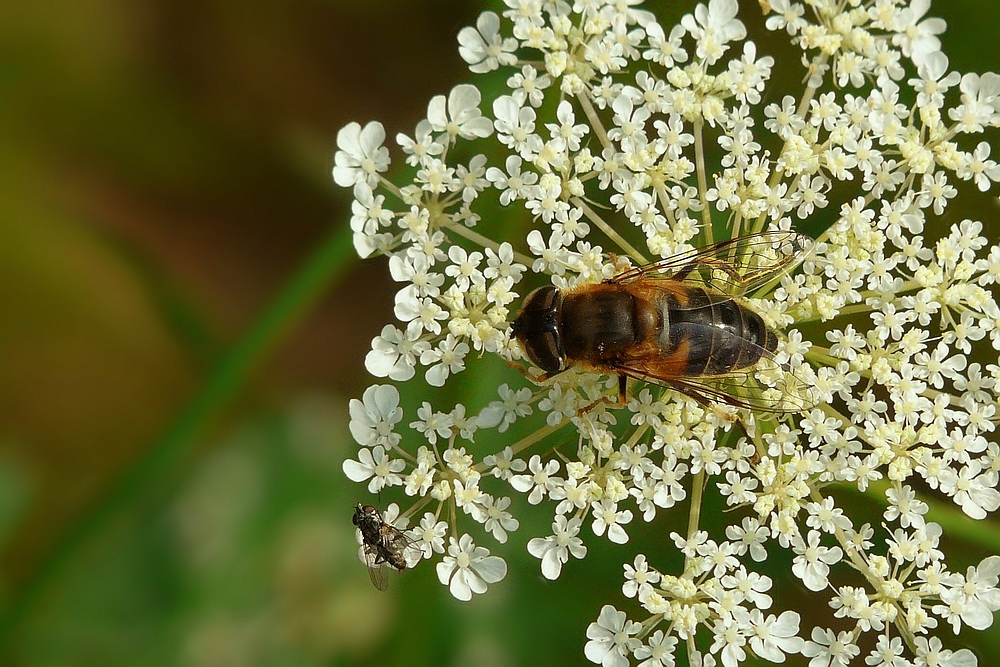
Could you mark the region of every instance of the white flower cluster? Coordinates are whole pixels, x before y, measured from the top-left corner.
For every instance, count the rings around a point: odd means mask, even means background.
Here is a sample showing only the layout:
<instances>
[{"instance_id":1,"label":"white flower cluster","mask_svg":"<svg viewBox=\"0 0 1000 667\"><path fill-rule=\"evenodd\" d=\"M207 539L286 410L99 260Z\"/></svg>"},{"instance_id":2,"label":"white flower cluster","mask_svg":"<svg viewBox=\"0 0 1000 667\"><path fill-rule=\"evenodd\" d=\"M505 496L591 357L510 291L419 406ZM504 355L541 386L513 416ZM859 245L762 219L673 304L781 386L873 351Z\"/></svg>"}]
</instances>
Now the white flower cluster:
<instances>
[{"instance_id":1,"label":"white flower cluster","mask_svg":"<svg viewBox=\"0 0 1000 667\"><path fill-rule=\"evenodd\" d=\"M509 492L552 508L552 533L526 542L546 578L556 579L570 559L586 557L583 528L618 545L685 500L689 525L662 546L685 557L681 572L658 571L641 554L625 567L624 595L636 599L640 622L607 605L587 631L586 657L607 667L674 665L676 651L686 651L690 664L736 666L752 655L775 663L799 653L814 667L845 665L973 665L976 657L966 649L945 648L946 630L986 629L1000 606L1000 556L960 572L949 566L941 547L942 526L928 518L931 504L952 505L976 520L1000 509L1000 447L997 443L1000 331L1000 246L990 246L979 221L940 222L963 180L987 191L1000 175L987 142L968 138L1000 125L1000 76L950 73L926 0L769 0L766 25L802 49L806 88L767 106L761 102L774 62L747 39L736 0L712 0L668 29L634 0L506 0L502 17L489 11L459 33L460 53L475 74L509 67L508 92L490 100L484 116L480 89L466 84L432 100L412 136L397 136L406 166L393 184L383 126L350 124L338 133L333 179L355 193L351 226L359 255L385 254L397 282L396 318L374 341L365 365L374 376L407 383L420 369L427 384L438 387L465 368L469 353L496 353L532 377L509 330L513 306L530 271L561 288L598 282L636 264L742 234L791 229L820 214L831 220L799 272L747 301L779 335L778 359L810 385L816 405L802 414L728 414L652 383L632 385L627 406L612 406L617 380L572 368L545 382L529 382L514 374L485 408L440 410L427 401L406 421L395 384L376 384L351 403L351 433L362 448L343 470L374 493L397 486L414 501L403 517L421 517L410 533L457 599L468 599L504 577L507 566L458 525L463 514L501 545L519 526ZM771 580L753 570L772 550L791 550L793 575L827 601L836 627L802 631L796 611L771 612ZM523 239L503 239L476 211L496 202L523 207L535 226ZM724 536L699 528L702 499L716 493L733 511ZM848 488L888 505L882 516L849 515L839 502ZM484 452L485 430L499 432L537 422L527 436ZM552 451L551 434L573 428L576 451Z\"/></svg>"}]
</instances>

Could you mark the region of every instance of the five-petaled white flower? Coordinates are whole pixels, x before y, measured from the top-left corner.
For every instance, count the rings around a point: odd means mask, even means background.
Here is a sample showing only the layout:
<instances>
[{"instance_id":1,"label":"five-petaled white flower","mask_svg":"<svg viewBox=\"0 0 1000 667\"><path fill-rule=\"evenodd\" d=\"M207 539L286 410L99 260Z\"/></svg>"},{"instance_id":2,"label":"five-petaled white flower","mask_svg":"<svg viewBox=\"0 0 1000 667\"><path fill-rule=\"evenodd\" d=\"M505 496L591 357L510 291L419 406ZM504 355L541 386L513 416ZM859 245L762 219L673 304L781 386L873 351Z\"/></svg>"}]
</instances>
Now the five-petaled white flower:
<instances>
[{"instance_id":1,"label":"five-petaled white flower","mask_svg":"<svg viewBox=\"0 0 1000 667\"><path fill-rule=\"evenodd\" d=\"M363 447L377 445L392 447L400 442L402 436L394 431L394 427L402 418L403 412L399 405L399 392L393 385L373 385L366 390L361 401L354 399L350 402L350 431L355 440Z\"/></svg>"},{"instance_id":2,"label":"five-petaled white flower","mask_svg":"<svg viewBox=\"0 0 1000 667\"><path fill-rule=\"evenodd\" d=\"M436 566L437 575L442 584L448 585L450 591L455 598L465 601L471 600L473 594L481 594L486 592L487 584L499 582L507 575L507 563L499 557L490 555L489 550L484 547L476 546L469 534L463 534L459 540L450 536L447 555Z\"/></svg>"},{"instance_id":3,"label":"five-petaled white flower","mask_svg":"<svg viewBox=\"0 0 1000 667\"><path fill-rule=\"evenodd\" d=\"M379 173L386 171L389 165L389 151L383 144L385 140L384 127L378 122L369 122L363 129L357 122L351 122L338 132L337 139L338 150L335 157L335 166L333 170L333 177L337 184L348 188L359 182L365 182L371 189L376 186Z\"/></svg>"},{"instance_id":4,"label":"five-petaled white flower","mask_svg":"<svg viewBox=\"0 0 1000 667\"><path fill-rule=\"evenodd\" d=\"M399 473L405 469L405 462L400 459L391 459L386 453L382 445L378 445L371 449L363 448L359 450L359 461L345 460L343 464L343 470L349 479L356 482L360 482L371 478L368 487L369 492L378 493L386 486L402 485L402 479Z\"/></svg>"},{"instance_id":5,"label":"five-petaled white flower","mask_svg":"<svg viewBox=\"0 0 1000 667\"><path fill-rule=\"evenodd\" d=\"M527 547L530 554L541 559L541 572L547 579L554 580L559 577L563 565L568 561L570 555L579 559L586 557L587 549L583 542L578 536L582 522L579 518L568 519L563 515L557 515L552 525L553 535L543 538L533 538L529 541Z\"/></svg>"},{"instance_id":6,"label":"five-petaled white flower","mask_svg":"<svg viewBox=\"0 0 1000 667\"><path fill-rule=\"evenodd\" d=\"M628 620L625 613L617 610L612 605L606 605L602 608L598 620L589 626L586 633L589 640L585 646L585 655L590 660L605 667L625 667L629 664L626 656L641 646L641 642L633 636L639 631L639 624Z\"/></svg>"}]
</instances>

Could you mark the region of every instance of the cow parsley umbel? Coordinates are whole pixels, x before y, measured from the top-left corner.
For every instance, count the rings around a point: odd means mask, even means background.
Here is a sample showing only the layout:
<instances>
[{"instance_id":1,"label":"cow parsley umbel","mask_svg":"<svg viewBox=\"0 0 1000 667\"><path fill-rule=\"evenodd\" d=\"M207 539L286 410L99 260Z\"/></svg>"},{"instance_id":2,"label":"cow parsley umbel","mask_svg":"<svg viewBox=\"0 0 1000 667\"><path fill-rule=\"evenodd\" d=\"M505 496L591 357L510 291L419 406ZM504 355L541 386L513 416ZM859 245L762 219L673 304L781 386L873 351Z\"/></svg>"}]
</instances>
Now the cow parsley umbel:
<instances>
[{"instance_id":1,"label":"cow parsley umbel","mask_svg":"<svg viewBox=\"0 0 1000 667\"><path fill-rule=\"evenodd\" d=\"M669 512L672 531L656 553L629 555L622 590L629 612L607 605L587 631L586 658L605 667L673 665L679 651L693 664L734 667L752 655L775 663L799 653L814 667L833 665L973 665L976 659L953 635L988 628L1000 606L1000 556L963 569L950 565L942 548L942 526L928 519L929 504L952 504L973 519L984 519L1000 507L1000 446L997 442L1000 246L990 245L978 220L945 225L942 218L964 181L986 192L1000 176L990 145L973 137L1000 125L1000 75L952 73L938 40L945 23L927 16L927 0L767 1L766 27L801 49L804 85L786 95L768 88L774 61L747 38L735 0L712 0L668 27L634 1L504 0L502 16L489 11L459 33L459 52L475 75L507 75L507 93L485 101L476 85L460 85L433 99L412 134L396 137L403 165L389 181L390 155L380 123L350 124L339 132L333 179L354 192L352 230L359 255L386 254L398 290L393 322L373 342L365 367L390 383L373 385L351 404L351 431L361 448L343 472L382 496L402 500L411 535L456 598L467 600L506 576L506 563L491 552L519 529L518 509L526 503L551 509L551 532L524 540L546 578L556 579L598 539L623 544ZM631 383L626 406L617 405L617 379L573 368L541 382L509 331L518 301L532 288L549 282L562 290L607 279L630 267L742 234L794 230L817 237L802 268L744 299L779 336L776 359L811 388L813 407L798 413L763 413L709 406L654 384ZM485 355L499 355L516 366L494 398L441 407L427 388L420 408L404 416L397 384L417 382L440 387ZM830 627L804 627L796 610L773 608L772 581L756 566L776 550L791 550L793 575L829 607ZM503 238L482 212L497 204L520 209L531 227L524 237ZM712 534L699 521L705 494L716 494L730 507L724 532ZM840 502L849 488L869 495L868 512L850 514ZM680 552L684 565L671 569L664 555Z\"/></svg>"}]
</instances>

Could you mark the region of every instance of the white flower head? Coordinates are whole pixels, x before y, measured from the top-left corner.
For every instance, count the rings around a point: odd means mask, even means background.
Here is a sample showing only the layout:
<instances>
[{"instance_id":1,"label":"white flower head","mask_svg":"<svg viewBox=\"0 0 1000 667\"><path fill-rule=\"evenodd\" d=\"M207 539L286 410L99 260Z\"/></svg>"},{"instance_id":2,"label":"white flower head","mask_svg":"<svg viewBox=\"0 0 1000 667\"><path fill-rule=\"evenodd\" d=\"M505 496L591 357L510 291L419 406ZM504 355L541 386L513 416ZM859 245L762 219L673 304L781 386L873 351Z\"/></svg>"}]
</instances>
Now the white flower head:
<instances>
[{"instance_id":1,"label":"white flower head","mask_svg":"<svg viewBox=\"0 0 1000 667\"><path fill-rule=\"evenodd\" d=\"M356 122L350 123L339 131L337 137L338 150L335 155L335 164L333 175L335 182L342 187L350 187L359 182L364 182L371 188L375 187L378 181L378 174L387 171L389 164L389 153L387 148L383 146L385 139L385 132L381 123L372 121L363 128Z\"/></svg>"},{"instance_id":2,"label":"white flower head","mask_svg":"<svg viewBox=\"0 0 1000 667\"><path fill-rule=\"evenodd\" d=\"M507 568L506 562L496 556L491 556L486 548L474 545L470 535L464 534L457 540L451 536L446 557L437 565L436 572L441 583L449 586L449 590L455 598L465 601L471 600L473 594L484 594L489 584L498 582L506 576Z\"/></svg>"},{"instance_id":3,"label":"white flower head","mask_svg":"<svg viewBox=\"0 0 1000 667\"><path fill-rule=\"evenodd\" d=\"M564 564L568 561L570 555L579 559L586 557L587 549L582 540L578 536L582 523L578 518L567 519L564 515L557 515L552 526L553 535L543 538L532 538L528 543L528 550L531 555L541 559L541 570L544 577L553 581L558 578Z\"/></svg>"},{"instance_id":4,"label":"white flower head","mask_svg":"<svg viewBox=\"0 0 1000 667\"><path fill-rule=\"evenodd\" d=\"M483 12L477 21L476 28L466 27L458 33L459 54L470 66L470 70L475 73L485 73L496 69L501 65L514 65L517 59L514 52L518 45L517 40L512 37L504 38L499 32L500 18L494 12Z\"/></svg>"},{"instance_id":5,"label":"white flower head","mask_svg":"<svg viewBox=\"0 0 1000 667\"><path fill-rule=\"evenodd\" d=\"M672 25L641 7L641 0L553 2L506 0L502 12L484 12L458 35L458 51L474 75L496 72L492 84L465 83L429 100L426 117L396 139L404 158L390 184L383 126L352 123L339 132L333 179L353 192L349 233L360 256L384 255L397 288L392 321L373 340L364 365L379 381L350 403L350 431L359 447L342 465L348 478L378 492L412 497L413 541L455 597L466 601L506 575L506 564L464 531L507 548L512 533L537 524L520 516L530 505L552 528L524 538L545 579L574 576L570 560L586 558L595 539L620 549L652 532L667 550L623 553L622 595L636 601L636 620L608 604L587 630L586 658L604 666L673 667L680 652L696 665L736 667L751 658L779 663L800 653L812 666L970 664L971 652L946 648L948 634L986 629L1000 609L1000 559L990 556L964 572L951 563L944 521L931 521L935 504L980 522L1000 511L1000 447L995 442L1000 409L1000 304L1000 250L987 223L954 215L968 185L989 192L1000 177L987 132L1000 126L1000 75L956 72L941 49L945 22L930 15L929 0L832 3L771 0L762 4L766 28L801 51L802 85L782 90L769 48L750 39L737 0L707 0ZM832 621L807 629L756 565L791 549L790 570ZM877 521L843 495L851 488L883 508ZM715 517L702 512L705 498L723 499L727 511ZM522 314L526 304L545 312L535 320ZM441 395L463 397L442 408Z\"/></svg>"},{"instance_id":6,"label":"white flower head","mask_svg":"<svg viewBox=\"0 0 1000 667\"><path fill-rule=\"evenodd\" d=\"M590 661L605 667L624 667L628 665L627 656L641 646L641 642L634 637L640 625L628 620L625 613L605 604L597 621L589 626L586 633L589 640L585 647L585 655Z\"/></svg>"}]
</instances>

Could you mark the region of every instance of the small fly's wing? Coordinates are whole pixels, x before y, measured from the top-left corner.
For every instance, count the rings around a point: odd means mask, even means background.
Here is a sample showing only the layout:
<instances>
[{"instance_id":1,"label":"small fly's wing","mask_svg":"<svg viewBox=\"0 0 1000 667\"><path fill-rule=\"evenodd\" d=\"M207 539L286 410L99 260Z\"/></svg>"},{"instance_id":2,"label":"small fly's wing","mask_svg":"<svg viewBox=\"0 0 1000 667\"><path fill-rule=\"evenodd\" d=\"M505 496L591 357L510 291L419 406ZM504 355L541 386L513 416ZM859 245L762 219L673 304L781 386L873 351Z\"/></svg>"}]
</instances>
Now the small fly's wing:
<instances>
[{"instance_id":1,"label":"small fly's wing","mask_svg":"<svg viewBox=\"0 0 1000 667\"><path fill-rule=\"evenodd\" d=\"M778 363L774 355L765 349L745 339L740 343L760 358L752 366L718 375L686 375L679 373L676 360L664 357L647 349L624 361L615 371L633 378L672 388L705 404L719 403L763 412L780 413L795 413L804 411L816 404L807 382L789 367Z\"/></svg>"},{"instance_id":2,"label":"small fly's wing","mask_svg":"<svg viewBox=\"0 0 1000 667\"><path fill-rule=\"evenodd\" d=\"M386 545L391 549L400 551L411 548L419 548L414 540L403 531L387 523L382 523L383 539Z\"/></svg>"},{"instance_id":3,"label":"small fly's wing","mask_svg":"<svg viewBox=\"0 0 1000 667\"><path fill-rule=\"evenodd\" d=\"M694 283L731 296L740 296L749 293L795 267L814 245L810 237L791 231L777 231L746 235L678 254L622 273L607 280L611 284L625 285L640 280L668 280Z\"/></svg>"},{"instance_id":4,"label":"small fly's wing","mask_svg":"<svg viewBox=\"0 0 1000 667\"><path fill-rule=\"evenodd\" d=\"M420 550L419 546L414 540L399 529L384 521L379 525L379 534L377 542L362 541L362 547L361 556L368 570L371 581L379 591L384 591L388 588L389 578L389 568L400 570L406 569L408 561L406 557L407 550Z\"/></svg>"},{"instance_id":5,"label":"small fly's wing","mask_svg":"<svg viewBox=\"0 0 1000 667\"><path fill-rule=\"evenodd\" d=\"M387 568L388 564L380 555L376 546L368 543L362 545L363 553L363 559L367 568L371 581L378 590L383 591L387 590L388 584Z\"/></svg>"}]
</instances>

